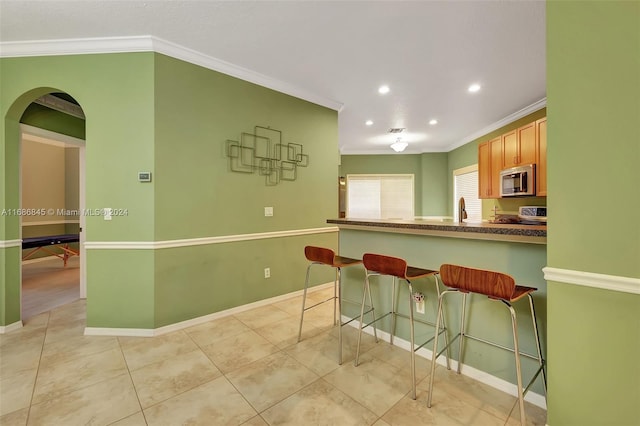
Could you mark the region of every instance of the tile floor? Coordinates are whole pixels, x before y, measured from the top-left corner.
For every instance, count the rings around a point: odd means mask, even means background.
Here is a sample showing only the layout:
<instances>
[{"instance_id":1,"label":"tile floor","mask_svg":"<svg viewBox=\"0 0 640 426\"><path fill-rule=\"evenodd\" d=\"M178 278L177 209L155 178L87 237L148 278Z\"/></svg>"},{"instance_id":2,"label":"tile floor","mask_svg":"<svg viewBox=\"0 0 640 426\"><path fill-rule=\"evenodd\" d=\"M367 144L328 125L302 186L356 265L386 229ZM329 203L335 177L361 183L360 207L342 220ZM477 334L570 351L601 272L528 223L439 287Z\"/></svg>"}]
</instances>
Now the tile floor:
<instances>
[{"instance_id":1,"label":"tile floor","mask_svg":"<svg viewBox=\"0 0 640 426\"><path fill-rule=\"evenodd\" d=\"M154 338L84 336L85 301L79 300L29 318L22 329L0 336L0 425L198 425L419 425L519 425L518 410L508 414L516 402L516 398L438 366L433 408L426 408L429 361L418 357L418 400L411 400L408 352L381 341L376 344L372 336L365 336L360 366L353 367L356 330L345 326L344 364L337 364L337 328L331 326L333 311L330 302L306 314L302 343L296 343L301 297L290 299ZM532 405L527 405L528 424L545 425L546 411ZM309 294L311 299L321 300L327 290Z\"/></svg>"}]
</instances>

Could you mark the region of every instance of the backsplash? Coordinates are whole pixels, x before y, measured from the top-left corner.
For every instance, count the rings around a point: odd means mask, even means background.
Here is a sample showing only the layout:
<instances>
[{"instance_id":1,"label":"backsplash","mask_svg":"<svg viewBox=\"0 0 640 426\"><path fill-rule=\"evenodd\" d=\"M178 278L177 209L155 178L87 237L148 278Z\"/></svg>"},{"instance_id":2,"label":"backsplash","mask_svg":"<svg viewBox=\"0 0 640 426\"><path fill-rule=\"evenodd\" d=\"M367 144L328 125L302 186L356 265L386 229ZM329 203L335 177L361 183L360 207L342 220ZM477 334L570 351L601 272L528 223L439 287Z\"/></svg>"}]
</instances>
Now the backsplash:
<instances>
[{"instance_id":1,"label":"backsplash","mask_svg":"<svg viewBox=\"0 0 640 426\"><path fill-rule=\"evenodd\" d=\"M514 198L491 199L482 199L482 220L488 220L492 219L494 212L494 205L497 209L497 214L506 214L517 215L519 207L527 205L536 206L546 206L547 198L545 197L512 197Z\"/></svg>"}]
</instances>

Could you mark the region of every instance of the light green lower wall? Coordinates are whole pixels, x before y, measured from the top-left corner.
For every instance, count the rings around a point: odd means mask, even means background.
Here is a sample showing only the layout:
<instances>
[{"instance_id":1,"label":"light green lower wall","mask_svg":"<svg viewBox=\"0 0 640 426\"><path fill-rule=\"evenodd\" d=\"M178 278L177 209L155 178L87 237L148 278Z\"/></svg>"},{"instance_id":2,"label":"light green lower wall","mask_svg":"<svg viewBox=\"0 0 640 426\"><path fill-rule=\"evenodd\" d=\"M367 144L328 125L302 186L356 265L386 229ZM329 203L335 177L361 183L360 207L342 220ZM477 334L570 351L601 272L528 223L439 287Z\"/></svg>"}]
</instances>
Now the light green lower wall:
<instances>
[{"instance_id":1,"label":"light green lower wall","mask_svg":"<svg viewBox=\"0 0 640 426\"><path fill-rule=\"evenodd\" d=\"M442 263L452 263L504 272L513 276L518 284L539 288L534 297L543 350L546 354L546 329L547 287L541 270L546 264L546 245L449 238L366 231L340 230L341 255L357 258L368 252L390 255L406 259L409 265L437 270ZM481 296L471 296L469 305L471 314L468 318L468 332L473 335L513 347L509 310L501 304ZM516 382L513 355L509 352L470 340L466 342L464 363L512 383ZM522 351L532 354L536 352L528 303L524 300L514 304L518 317L518 326ZM422 317L434 322L437 303L437 296L432 279L422 279L415 282L414 291L422 291L426 297L426 316L419 314L415 318ZM390 279L373 278L372 289L377 310L384 314L390 308L391 288ZM355 300L361 298L364 269L354 267L345 270L345 297ZM461 296L451 295L446 298L446 322L453 335L459 330L460 306ZM523 358L522 365L525 384L532 377L537 367L536 361ZM422 342L433 335L433 327L418 325L416 329L416 341ZM408 320L399 319L397 334L405 340L409 341ZM408 293L404 284L399 302L400 312L408 312ZM531 387L535 393L544 394L541 378ZM345 304L347 313L352 316L356 314L354 306ZM453 357L458 360L457 343L453 350ZM385 331L390 330L390 322L383 323ZM426 349L433 348L431 342Z\"/></svg>"},{"instance_id":2,"label":"light green lower wall","mask_svg":"<svg viewBox=\"0 0 640 426\"><path fill-rule=\"evenodd\" d=\"M11 266L20 264L21 252L20 247L12 247L8 248L0 248L0 298L3 302L0 305L0 325L5 326L12 324L19 321L21 316L20 309L20 304L10 303L3 303L4 301L19 300L20 296L20 270Z\"/></svg>"},{"instance_id":3,"label":"light green lower wall","mask_svg":"<svg viewBox=\"0 0 640 426\"><path fill-rule=\"evenodd\" d=\"M550 397L548 401L549 425L593 426L608 425L630 426L640 424L640 364L637 357L640 352L640 295L597 289L549 281L549 311L556 326L549 329L548 336L549 346L552 351L549 366L549 381ZM563 322L557 323L555 319L561 316Z\"/></svg>"},{"instance_id":4,"label":"light green lower wall","mask_svg":"<svg viewBox=\"0 0 640 426\"><path fill-rule=\"evenodd\" d=\"M296 291L303 288L306 268L308 263L304 255L304 248L307 244L337 249L337 232L323 234L276 238L157 250L155 251L156 277L155 309L156 317L155 328ZM312 275L312 285L333 281L333 273L329 268L323 272ZM271 271L271 278L264 279L264 270L267 266Z\"/></svg>"},{"instance_id":5,"label":"light green lower wall","mask_svg":"<svg viewBox=\"0 0 640 426\"><path fill-rule=\"evenodd\" d=\"M336 232L318 234L152 250L87 250L87 327L153 329L303 289L307 264L304 254L304 246L313 245L331 248L337 251L338 241ZM334 280L333 271L329 268L313 272L311 286ZM268 266L271 270L271 278L264 279L264 270Z\"/></svg>"},{"instance_id":6,"label":"light green lower wall","mask_svg":"<svg viewBox=\"0 0 640 426\"><path fill-rule=\"evenodd\" d=\"M155 260L153 250L92 250L86 250L87 280L87 327L114 328L153 329L155 324L154 299L155 292L154 285L154 270Z\"/></svg>"}]
</instances>

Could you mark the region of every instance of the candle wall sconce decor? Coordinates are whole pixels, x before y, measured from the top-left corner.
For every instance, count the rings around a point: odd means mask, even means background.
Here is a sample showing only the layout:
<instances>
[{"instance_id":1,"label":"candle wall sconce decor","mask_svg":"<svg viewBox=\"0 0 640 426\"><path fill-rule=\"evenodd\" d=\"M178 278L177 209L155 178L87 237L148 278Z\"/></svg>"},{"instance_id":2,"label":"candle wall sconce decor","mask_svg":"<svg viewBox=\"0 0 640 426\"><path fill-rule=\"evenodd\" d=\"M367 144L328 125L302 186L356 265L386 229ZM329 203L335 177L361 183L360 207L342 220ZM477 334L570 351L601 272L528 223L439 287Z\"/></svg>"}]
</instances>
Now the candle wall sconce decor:
<instances>
[{"instance_id":1,"label":"candle wall sconce decor","mask_svg":"<svg viewBox=\"0 0 640 426\"><path fill-rule=\"evenodd\" d=\"M234 140L227 140L225 153L229 160L229 171L240 173L255 173L265 177L265 185L270 186L276 185L282 181L296 181L298 167L307 167L309 162L309 156L303 152L303 145L296 143L283 143L282 138L282 131L268 127L254 126L254 133L242 132L238 141Z\"/></svg>"}]
</instances>

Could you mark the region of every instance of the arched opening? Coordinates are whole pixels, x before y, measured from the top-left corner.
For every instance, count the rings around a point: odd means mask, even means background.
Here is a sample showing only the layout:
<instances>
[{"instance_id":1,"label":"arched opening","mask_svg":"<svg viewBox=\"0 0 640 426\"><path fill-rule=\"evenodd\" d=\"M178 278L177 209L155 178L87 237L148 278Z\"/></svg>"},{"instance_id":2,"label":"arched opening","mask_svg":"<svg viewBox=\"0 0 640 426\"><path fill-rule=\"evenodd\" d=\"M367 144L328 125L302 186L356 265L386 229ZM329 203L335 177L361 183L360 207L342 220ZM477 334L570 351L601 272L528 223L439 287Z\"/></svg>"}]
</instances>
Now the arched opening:
<instances>
[{"instance_id":1,"label":"arched opening","mask_svg":"<svg viewBox=\"0 0 640 426\"><path fill-rule=\"evenodd\" d=\"M18 297L7 297L5 309L9 312L18 312L20 321L26 321L39 314L86 297L86 270L82 248L82 237L84 198L84 155L85 121L84 112L79 104L70 94L57 90L37 89L22 96L15 102L5 120L6 170L5 191L9 196L5 208L14 218L5 217L5 228L8 235L16 235L21 246L19 263L7 262L7 268L19 269L7 275L5 286L14 289L10 294Z\"/></svg>"}]
</instances>

